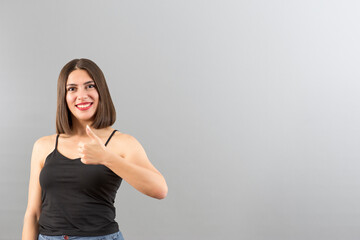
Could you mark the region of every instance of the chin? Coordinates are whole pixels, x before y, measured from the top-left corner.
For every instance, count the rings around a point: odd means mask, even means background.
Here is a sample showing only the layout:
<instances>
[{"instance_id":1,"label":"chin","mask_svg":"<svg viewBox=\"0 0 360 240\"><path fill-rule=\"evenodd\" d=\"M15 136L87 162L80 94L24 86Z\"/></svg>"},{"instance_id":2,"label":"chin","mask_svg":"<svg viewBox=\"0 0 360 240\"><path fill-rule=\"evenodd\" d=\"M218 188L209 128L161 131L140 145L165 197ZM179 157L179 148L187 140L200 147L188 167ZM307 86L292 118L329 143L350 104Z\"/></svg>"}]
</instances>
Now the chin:
<instances>
[{"instance_id":1,"label":"chin","mask_svg":"<svg viewBox=\"0 0 360 240\"><path fill-rule=\"evenodd\" d=\"M81 116L73 115L73 117L77 119L79 121L93 121L95 117L93 116L95 115L87 116Z\"/></svg>"}]
</instances>

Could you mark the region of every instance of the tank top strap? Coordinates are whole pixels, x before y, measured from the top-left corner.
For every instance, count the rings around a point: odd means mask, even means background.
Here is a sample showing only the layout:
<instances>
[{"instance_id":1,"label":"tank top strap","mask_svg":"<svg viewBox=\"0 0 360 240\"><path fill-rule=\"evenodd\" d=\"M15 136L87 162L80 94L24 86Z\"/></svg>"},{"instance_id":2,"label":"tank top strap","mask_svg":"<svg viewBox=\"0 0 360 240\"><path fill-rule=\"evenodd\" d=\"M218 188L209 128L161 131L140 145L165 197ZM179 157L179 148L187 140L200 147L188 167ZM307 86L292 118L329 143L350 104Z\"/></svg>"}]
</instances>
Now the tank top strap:
<instances>
[{"instance_id":1,"label":"tank top strap","mask_svg":"<svg viewBox=\"0 0 360 240\"><path fill-rule=\"evenodd\" d=\"M57 134L55 145L55 149L57 149L58 142L59 134Z\"/></svg>"},{"instance_id":2,"label":"tank top strap","mask_svg":"<svg viewBox=\"0 0 360 240\"><path fill-rule=\"evenodd\" d=\"M109 137L105 144L106 147L108 143L114 134L117 130L114 130Z\"/></svg>"}]
</instances>

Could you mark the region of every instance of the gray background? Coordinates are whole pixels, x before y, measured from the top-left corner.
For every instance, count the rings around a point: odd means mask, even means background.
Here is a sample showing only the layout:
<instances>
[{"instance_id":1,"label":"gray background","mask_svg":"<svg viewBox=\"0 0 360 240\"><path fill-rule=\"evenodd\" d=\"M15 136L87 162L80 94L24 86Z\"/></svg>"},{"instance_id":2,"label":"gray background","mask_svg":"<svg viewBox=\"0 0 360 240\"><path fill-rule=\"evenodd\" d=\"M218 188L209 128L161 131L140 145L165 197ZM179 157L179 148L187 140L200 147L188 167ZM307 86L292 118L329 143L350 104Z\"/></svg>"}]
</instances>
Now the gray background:
<instances>
[{"instance_id":1,"label":"gray background","mask_svg":"<svg viewBox=\"0 0 360 240\"><path fill-rule=\"evenodd\" d=\"M20 239L27 198L31 149L36 138L55 133L56 83L59 72L63 65L73 58L85 57L94 60L104 71L118 114L118 119L114 127L137 138L143 145L154 165L165 175L169 188L168 198L160 201L142 195L126 183L121 186L116 199L117 219L126 240L205 239L283 240L288 239L360 239L360 156L358 145L360 138L359 89L360 5L358 1L322 1L318 0L286 1L273 0L233 1L198 0L106 1L45 1L0 1L0 79L1 83L0 154L0 240Z\"/></svg>"}]
</instances>

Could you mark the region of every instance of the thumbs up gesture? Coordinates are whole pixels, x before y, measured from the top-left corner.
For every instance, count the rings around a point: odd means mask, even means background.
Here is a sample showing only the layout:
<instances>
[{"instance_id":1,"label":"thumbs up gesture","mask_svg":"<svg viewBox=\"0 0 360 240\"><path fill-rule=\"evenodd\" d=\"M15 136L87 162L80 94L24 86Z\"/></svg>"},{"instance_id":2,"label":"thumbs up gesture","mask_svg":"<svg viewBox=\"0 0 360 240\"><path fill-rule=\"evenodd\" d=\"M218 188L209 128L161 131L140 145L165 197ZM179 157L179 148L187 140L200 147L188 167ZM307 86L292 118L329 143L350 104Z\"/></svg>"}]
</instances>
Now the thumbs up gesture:
<instances>
[{"instance_id":1,"label":"thumbs up gesture","mask_svg":"<svg viewBox=\"0 0 360 240\"><path fill-rule=\"evenodd\" d=\"M104 159L108 154L108 152L105 146L102 142L100 138L92 131L88 125L86 127L86 131L91 140L89 143L83 143L81 142L78 144L79 148L78 148L80 159L81 157L81 162L85 164L102 164L102 163Z\"/></svg>"}]
</instances>

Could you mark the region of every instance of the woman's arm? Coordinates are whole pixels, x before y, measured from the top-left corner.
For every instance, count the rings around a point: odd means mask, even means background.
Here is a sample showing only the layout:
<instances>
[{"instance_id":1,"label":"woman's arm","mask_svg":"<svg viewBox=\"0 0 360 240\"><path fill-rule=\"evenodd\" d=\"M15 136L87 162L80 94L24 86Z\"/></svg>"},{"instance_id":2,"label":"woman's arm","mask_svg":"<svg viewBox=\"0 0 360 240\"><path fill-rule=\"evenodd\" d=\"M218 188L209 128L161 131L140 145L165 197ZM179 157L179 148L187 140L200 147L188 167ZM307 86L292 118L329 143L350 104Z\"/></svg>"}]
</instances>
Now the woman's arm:
<instances>
[{"instance_id":1,"label":"woman's arm","mask_svg":"<svg viewBox=\"0 0 360 240\"><path fill-rule=\"evenodd\" d=\"M161 173L151 164L142 146L134 137L128 135L126 136L128 143L128 153L124 158L119 156L115 154L111 154L106 158L104 158L103 164L110 169L115 173L121 177L132 186L139 191L147 195L158 199L162 199L166 197L168 190L168 188L165 180Z\"/></svg>"},{"instance_id":2,"label":"woman's arm","mask_svg":"<svg viewBox=\"0 0 360 240\"><path fill-rule=\"evenodd\" d=\"M136 189L141 192L153 198L162 199L166 197L168 190L168 188L165 180L161 173L152 165L140 143L133 137L127 134L121 134L121 136L114 136L113 144L117 144L114 142L121 139L121 147L126 149L125 154L127 156L121 157L120 155L110 151L102 145L101 141L89 128L87 131L89 135L94 141L90 144L81 145L80 150L79 149L82 162L86 164L102 164L106 166ZM100 158L102 162L98 162Z\"/></svg>"},{"instance_id":3,"label":"woman's arm","mask_svg":"<svg viewBox=\"0 0 360 240\"><path fill-rule=\"evenodd\" d=\"M38 240L38 224L41 208L41 188L39 182L39 175L42 168L44 157L45 150L43 145L46 145L46 141L48 137L44 137L35 142L33 149L31 160L31 168L29 185L28 196L28 203L24 218L23 230L22 235L22 240Z\"/></svg>"}]
</instances>

